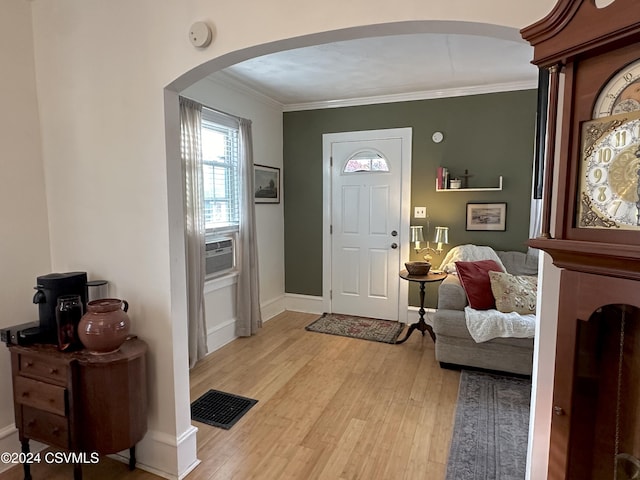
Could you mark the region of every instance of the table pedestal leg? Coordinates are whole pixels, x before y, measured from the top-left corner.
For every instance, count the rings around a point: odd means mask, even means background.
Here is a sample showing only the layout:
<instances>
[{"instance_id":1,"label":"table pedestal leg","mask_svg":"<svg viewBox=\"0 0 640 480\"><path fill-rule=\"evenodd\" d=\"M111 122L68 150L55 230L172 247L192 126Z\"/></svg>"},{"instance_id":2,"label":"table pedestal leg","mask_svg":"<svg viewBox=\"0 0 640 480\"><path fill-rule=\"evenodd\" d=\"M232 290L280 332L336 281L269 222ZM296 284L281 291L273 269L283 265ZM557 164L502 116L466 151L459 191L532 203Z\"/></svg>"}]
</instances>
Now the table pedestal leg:
<instances>
[{"instance_id":1,"label":"table pedestal leg","mask_svg":"<svg viewBox=\"0 0 640 480\"><path fill-rule=\"evenodd\" d=\"M425 293L425 282L420 282L420 299L419 320L418 322L411 325L410 326L404 338L401 340L395 342L396 344L400 344L406 341L413 332L414 330L418 329L424 337L425 331L428 331L434 343L436 339L435 333L433 331L432 327L425 322L424 317L425 311L424 307Z\"/></svg>"}]
</instances>

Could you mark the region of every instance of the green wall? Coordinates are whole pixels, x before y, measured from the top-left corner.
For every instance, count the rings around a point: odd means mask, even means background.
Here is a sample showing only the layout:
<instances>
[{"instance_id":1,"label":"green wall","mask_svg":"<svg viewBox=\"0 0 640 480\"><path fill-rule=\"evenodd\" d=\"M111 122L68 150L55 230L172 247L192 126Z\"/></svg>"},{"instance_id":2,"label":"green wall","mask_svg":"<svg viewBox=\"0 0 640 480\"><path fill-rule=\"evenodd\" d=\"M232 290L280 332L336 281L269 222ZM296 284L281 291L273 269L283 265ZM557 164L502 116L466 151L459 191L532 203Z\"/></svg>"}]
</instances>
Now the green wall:
<instances>
[{"instance_id":1,"label":"green wall","mask_svg":"<svg viewBox=\"0 0 640 480\"><path fill-rule=\"evenodd\" d=\"M528 236L537 92L532 90L481 95L285 113L283 118L284 154L283 182L285 226L285 290L289 293L322 296L322 135L328 133L406 127L413 128L411 199L412 215L414 206L426 206L431 219L431 233L436 225L449 225L449 248L462 244L489 245L498 250L526 250L525 242ZM465 232L466 202L507 202L507 232ZM447 166L454 175L467 169L471 175L469 187L497 187L499 174L503 176L504 189L496 192L435 192L435 178L437 166ZM444 140L438 144L430 140L434 131L444 132ZM427 293L428 306L435 306L435 285ZM411 287L410 304L418 304L416 289ZM411 224L425 224L423 219L415 219L411 216ZM435 257L433 263L438 266L443 257ZM418 258L412 251L412 259Z\"/></svg>"}]
</instances>

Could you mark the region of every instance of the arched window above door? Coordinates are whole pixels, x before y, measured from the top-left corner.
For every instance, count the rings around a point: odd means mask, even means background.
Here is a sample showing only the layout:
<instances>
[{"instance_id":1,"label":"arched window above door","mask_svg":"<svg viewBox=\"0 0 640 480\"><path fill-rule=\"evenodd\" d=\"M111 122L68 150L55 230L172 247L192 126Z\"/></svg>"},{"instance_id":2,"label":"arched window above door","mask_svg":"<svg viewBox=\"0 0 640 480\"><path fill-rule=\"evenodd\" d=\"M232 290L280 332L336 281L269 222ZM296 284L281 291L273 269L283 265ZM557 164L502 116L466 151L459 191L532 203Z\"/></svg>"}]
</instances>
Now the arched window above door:
<instances>
[{"instance_id":1,"label":"arched window above door","mask_svg":"<svg viewBox=\"0 0 640 480\"><path fill-rule=\"evenodd\" d=\"M389 172L389 165L387 159L380 153L374 150L364 150L354 153L345 163L343 173L378 172Z\"/></svg>"}]
</instances>

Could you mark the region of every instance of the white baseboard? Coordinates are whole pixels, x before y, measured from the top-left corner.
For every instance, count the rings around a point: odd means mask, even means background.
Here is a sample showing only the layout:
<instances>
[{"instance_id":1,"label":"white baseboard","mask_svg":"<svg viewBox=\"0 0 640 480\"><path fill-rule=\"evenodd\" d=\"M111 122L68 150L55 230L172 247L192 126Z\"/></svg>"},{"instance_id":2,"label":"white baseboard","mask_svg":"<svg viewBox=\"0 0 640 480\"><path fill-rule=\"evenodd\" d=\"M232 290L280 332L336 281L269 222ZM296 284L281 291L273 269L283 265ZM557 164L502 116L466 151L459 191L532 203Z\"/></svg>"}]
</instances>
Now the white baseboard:
<instances>
[{"instance_id":1,"label":"white baseboard","mask_svg":"<svg viewBox=\"0 0 640 480\"><path fill-rule=\"evenodd\" d=\"M5 452L16 453L20 452L21 445L18 436L18 431L14 424L10 424L0 429L0 452ZM0 462L0 473L12 468L15 464Z\"/></svg>"},{"instance_id":2,"label":"white baseboard","mask_svg":"<svg viewBox=\"0 0 640 480\"><path fill-rule=\"evenodd\" d=\"M209 353L217 350L237 338L235 334L235 318L234 318L207 330L207 345Z\"/></svg>"},{"instance_id":3,"label":"white baseboard","mask_svg":"<svg viewBox=\"0 0 640 480\"><path fill-rule=\"evenodd\" d=\"M136 446L136 454L137 460L136 467L170 480L183 480L200 462L197 456L196 434L198 429L192 425L187 431L177 438L161 432L148 431L144 438ZM109 457L128 464L128 450Z\"/></svg>"},{"instance_id":4,"label":"white baseboard","mask_svg":"<svg viewBox=\"0 0 640 480\"><path fill-rule=\"evenodd\" d=\"M261 304L261 309L263 321L265 322L271 319L277 315L285 311L285 295L281 295L281 296Z\"/></svg>"},{"instance_id":5,"label":"white baseboard","mask_svg":"<svg viewBox=\"0 0 640 480\"><path fill-rule=\"evenodd\" d=\"M21 450L21 446L18 434L18 431L14 424L10 424L0 429L0 452L19 453ZM30 451L34 453L42 451L49 446L32 440L29 443ZM1 473L15 466L16 464L0 462L0 473Z\"/></svg>"},{"instance_id":6,"label":"white baseboard","mask_svg":"<svg viewBox=\"0 0 640 480\"><path fill-rule=\"evenodd\" d=\"M285 296L285 309L291 311L321 314L323 313L323 298L320 296L315 296L287 293Z\"/></svg>"}]
</instances>

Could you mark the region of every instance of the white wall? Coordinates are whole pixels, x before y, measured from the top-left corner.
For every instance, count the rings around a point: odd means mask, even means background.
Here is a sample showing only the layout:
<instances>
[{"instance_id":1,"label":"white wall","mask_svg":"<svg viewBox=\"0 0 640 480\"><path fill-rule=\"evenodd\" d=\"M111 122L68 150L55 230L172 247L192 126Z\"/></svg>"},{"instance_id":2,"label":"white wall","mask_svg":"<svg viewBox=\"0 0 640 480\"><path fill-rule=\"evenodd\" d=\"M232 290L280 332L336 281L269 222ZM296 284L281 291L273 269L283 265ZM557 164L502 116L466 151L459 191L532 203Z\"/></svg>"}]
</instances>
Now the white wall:
<instances>
[{"instance_id":1,"label":"white wall","mask_svg":"<svg viewBox=\"0 0 640 480\"><path fill-rule=\"evenodd\" d=\"M83 269L93 277L109 279L112 294L129 300L133 331L149 343L150 431L138 448L141 465L174 479L195 466L195 432L190 423L187 356L185 291L180 175L174 160L178 157L177 92L214 70L243 59L280 49L360 36L423 31L467 32L518 38L518 30L549 13L555 0L488 0L481 2L470 0L399 0L391 3L385 0L328 0L313 3L278 0L259 2L244 0L224 3L201 0L130 1L122 0L33 0L30 4L33 12L36 71L50 227L52 269L56 270ZM214 43L204 51L193 48L186 37L190 24L203 19L216 25Z\"/></svg>"},{"instance_id":2,"label":"white wall","mask_svg":"<svg viewBox=\"0 0 640 480\"><path fill-rule=\"evenodd\" d=\"M532 414L530 418L530 429L527 458L528 468L526 480L534 480L546 478L548 469L548 462L547 455L550 443L551 420L553 405L553 384L555 368L556 337L560 277L561 270L553 265L551 257L545 253L541 253L540 258L539 279L541 286L539 293L539 310L536 315L541 319L536 326L536 339L544 339L536 342L534 352L534 365L532 376L535 382L532 387Z\"/></svg>"},{"instance_id":3,"label":"white wall","mask_svg":"<svg viewBox=\"0 0 640 480\"><path fill-rule=\"evenodd\" d=\"M36 92L30 6L28 2L9 0L0 0L0 64L2 71L0 78L0 88L2 103L0 115L0 303L2 310L0 317L0 328L38 320L38 309L32 302L36 277L50 272L49 239L44 177L41 154L40 132ZM11 383L10 357L8 350L0 344L0 379L4 386L0 391L0 451L19 451L20 444L15 430ZM0 472L10 465L0 464Z\"/></svg>"},{"instance_id":4,"label":"white wall","mask_svg":"<svg viewBox=\"0 0 640 480\"><path fill-rule=\"evenodd\" d=\"M211 108L252 120L254 163L280 168L282 185L283 146L282 106L255 92L240 86L230 78L222 74L215 74L185 89L181 94ZM264 321L284 310L284 200L281 196L281 204L256 204L256 222L258 245L260 284L260 297ZM205 307L207 324L209 353L234 339L235 303L236 290L235 277L227 277L207 282L205 289Z\"/></svg>"}]
</instances>

